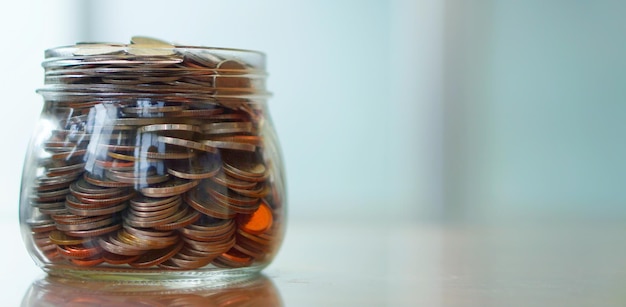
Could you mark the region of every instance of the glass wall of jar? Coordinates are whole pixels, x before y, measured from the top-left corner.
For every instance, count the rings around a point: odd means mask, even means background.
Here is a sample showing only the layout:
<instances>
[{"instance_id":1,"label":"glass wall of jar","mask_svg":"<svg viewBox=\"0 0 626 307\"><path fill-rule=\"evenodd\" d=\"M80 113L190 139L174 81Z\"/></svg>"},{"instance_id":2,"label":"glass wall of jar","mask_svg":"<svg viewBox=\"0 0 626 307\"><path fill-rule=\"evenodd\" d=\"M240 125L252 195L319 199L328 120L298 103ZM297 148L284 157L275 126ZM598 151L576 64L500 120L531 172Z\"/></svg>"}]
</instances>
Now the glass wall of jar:
<instances>
[{"instance_id":1,"label":"glass wall of jar","mask_svg":"<svg viewBox=\"0 0 626 307\"><path fill-rule=\"evenodd\" d=\"M45 85L39 92L44 98L43 110L29 147L24 166L20 202L20 223L25 244L36 263L50 274L82 278L140 280L187 279L219 279L249 275L259 271L271 262L282 240L285 222L285 180L278 142L268 112L266 101L269 95L265 88L265 58L262 53L245 50L180 46L149 38L135 37L130 44L83 44L46 50Z\"/></svg>"}]
</instances>

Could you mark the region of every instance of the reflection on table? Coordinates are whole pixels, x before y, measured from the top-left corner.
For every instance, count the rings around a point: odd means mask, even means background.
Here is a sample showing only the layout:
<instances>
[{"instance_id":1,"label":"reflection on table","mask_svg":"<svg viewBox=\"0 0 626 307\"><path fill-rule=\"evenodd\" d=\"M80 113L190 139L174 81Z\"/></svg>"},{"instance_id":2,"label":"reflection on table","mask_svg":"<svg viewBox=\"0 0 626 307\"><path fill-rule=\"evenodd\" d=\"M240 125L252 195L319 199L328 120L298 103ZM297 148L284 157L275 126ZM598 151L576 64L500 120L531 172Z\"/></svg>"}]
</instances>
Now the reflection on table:
<instances>
[{"instance_id":1,"label":"reflection on table","mask_svg":"<svg viewBox=\"0 0 626 307\"><path fill-rule=\"evenodd\" d=\"M148 306L152 307L165 306L227 306L231 307L240 306L283 306L280 295L272 280L263 275L251 279L228 284L224 286L206 285L199 285L191 286L180 283L160 284L139 284L100 282L86 282L78 280L71 280L50 276L34 281L22 300L22 306Z\"/></svg>"}]
</instances>

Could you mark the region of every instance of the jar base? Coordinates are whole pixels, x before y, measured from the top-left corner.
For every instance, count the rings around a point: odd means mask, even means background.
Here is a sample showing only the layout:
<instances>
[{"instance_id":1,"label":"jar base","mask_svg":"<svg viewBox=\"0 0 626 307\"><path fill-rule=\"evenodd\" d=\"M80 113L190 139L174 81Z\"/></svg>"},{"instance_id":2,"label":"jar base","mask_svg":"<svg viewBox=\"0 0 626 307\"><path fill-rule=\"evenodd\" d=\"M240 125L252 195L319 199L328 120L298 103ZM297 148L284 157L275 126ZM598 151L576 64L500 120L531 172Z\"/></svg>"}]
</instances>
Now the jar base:
<instances>
[{"instance_id":1,"label":"jar base","mask_svg":"<svg viewBox=\"0 0 626 307\"><path fill-rule=\"evenodd\" d=\"M260 274L260 271L267 265L261 265L238 268L215 268L199 269L188 271L184 271L162 270L158 269L138 271L131 269L100 267L75 269L75 267L55 264L56 265L45 265L41 268L51 276L78 280L110 282L117 284L134 285L141 285L144 290L146 285L153 285L157 286L170 285L174 288L201 285L205 286L209 284L216 287L221 287L255 278Z\"/></svg>"}]
</instances>

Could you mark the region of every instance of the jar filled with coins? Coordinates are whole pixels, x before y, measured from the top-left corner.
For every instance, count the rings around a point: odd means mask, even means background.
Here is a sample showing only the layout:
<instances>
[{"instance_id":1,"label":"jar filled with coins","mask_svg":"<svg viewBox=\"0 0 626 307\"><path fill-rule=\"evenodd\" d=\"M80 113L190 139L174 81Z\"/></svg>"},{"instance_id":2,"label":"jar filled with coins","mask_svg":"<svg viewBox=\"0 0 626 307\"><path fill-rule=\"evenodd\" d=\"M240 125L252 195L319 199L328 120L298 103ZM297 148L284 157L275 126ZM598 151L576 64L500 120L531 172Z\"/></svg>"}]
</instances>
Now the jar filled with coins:
<instances>
[{"instance_id":1,"label":"jar filled with coins","mask_svg":"<svg viewBox=\"0 0 626 307\"><path fill-rule=\"evenodd\" d=\"M268 112L264 53L247 50L182 46L147 37L133 37L130 44L84 43L45 51L45 86L38 91L44 100L41 116L30 143L23 170L20 201L20 224L26 247L36 263L51 275L89 279L144 281L213 279L220 280L249 276L260 271L272 261L283 238L285 222L285 180L278 141Z\"/></svg>"}]
</instances>

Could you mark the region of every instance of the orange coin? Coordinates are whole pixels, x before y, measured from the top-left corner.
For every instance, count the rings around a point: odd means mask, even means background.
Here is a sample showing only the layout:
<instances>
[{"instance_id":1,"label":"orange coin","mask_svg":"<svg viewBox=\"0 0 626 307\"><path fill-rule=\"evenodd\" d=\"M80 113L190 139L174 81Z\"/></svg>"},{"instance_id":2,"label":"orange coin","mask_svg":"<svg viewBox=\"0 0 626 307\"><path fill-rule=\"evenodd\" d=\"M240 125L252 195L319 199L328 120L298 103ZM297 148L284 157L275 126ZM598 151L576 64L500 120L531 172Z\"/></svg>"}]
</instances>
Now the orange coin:
<instances>
[{"instance_id":1,"label":"orange coin","mask_svg":"<svg viewBox=\"0 0 626 307\"><path fill-rule=\"evenodd\" d=\"M273 217L271 209L266 202L262 202L256 211L250 215L241 215L242 217L240 220L240 228L244 231L251 234L259 234L263 233L271 227L273 222Z\"/></svg>"}]
</instances>

